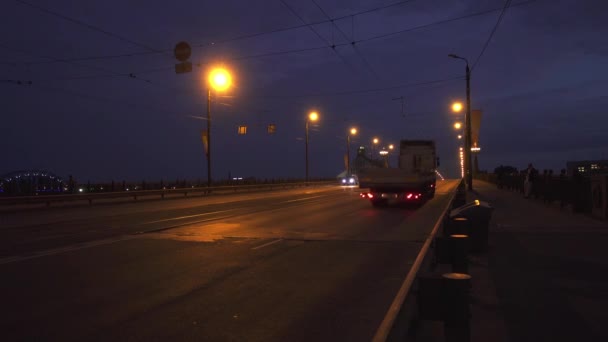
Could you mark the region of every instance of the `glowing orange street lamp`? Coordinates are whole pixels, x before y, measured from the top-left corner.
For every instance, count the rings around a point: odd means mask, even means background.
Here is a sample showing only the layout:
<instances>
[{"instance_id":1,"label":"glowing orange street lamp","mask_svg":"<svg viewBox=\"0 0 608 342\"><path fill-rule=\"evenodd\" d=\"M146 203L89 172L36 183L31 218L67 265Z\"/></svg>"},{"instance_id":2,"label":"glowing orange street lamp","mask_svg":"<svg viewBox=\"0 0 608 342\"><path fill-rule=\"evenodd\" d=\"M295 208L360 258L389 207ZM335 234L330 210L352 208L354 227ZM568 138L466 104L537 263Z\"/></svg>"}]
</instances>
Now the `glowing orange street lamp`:
<instances>
[{"instance_id":1,"label":"glowing orange street lamp","mask_svg":"<svg viewBox=\"0 0 608 342\"><path fill-rule=\"evenodd\" d=\"M308 183L309 177L309 160L308 155L309 127L309 122L314 122L318 120L319 118L319 114L315 111L311 111L313 112L310 112L306 120L305 127L305 151L306 157L305 155L306 167L306 174L305 179L306 183Z\"/></svg>"},{"instance_id":2,"label":"glowing orange street lamp","mask_svg":"<svg viewBox=\"0 0 608 342\"><path fill-rule=\"evenodd\" d=\"M211 126L211 89L213 88L215 91L222 92L227 90L231 87L232 79L231 75L227 69L220 67L215 67L209 73L207 79L208 83L207 88L207 127L206 134L203 135L203 139L206 144L207 170L207 183L208 187L211 187L212 180L211 173L211 140L210 136Z\"/></svg>"},{"instance_id":3,"label":"glowing orange street lamp","mask_svg":"<svg viewBox=\"0 0 608 342\"><path fill-rule=\"evenodd\" d=\"M462 128L462 124L460 122L456 122L454 125L455 130L456 129L460 129Z\"/></svg>"},{"instance_id":4,"label":"glowing orange street lamp","mask_svg":"<svg viewBox=\"0 0 608 342\"><path fill-rule=\"evenodd\" d=\"M452 104L452 110L453 112L458 113L462 111L463 107L462 103L458 102L456 102Z\"/></svg>"},{"instance_id":5,"label":"glowing orange street lamp","mask_svg":"<svg viewBox=\"0 0 608 342\"><path fill-rule=\"evenodd\" d=\"M349 133L351 133L347 135L347 177L352 175L352 171L350 159L350 137L356 135L358 131L357 130L355 127L351 128Z\"/></svg>"}]
</instances>

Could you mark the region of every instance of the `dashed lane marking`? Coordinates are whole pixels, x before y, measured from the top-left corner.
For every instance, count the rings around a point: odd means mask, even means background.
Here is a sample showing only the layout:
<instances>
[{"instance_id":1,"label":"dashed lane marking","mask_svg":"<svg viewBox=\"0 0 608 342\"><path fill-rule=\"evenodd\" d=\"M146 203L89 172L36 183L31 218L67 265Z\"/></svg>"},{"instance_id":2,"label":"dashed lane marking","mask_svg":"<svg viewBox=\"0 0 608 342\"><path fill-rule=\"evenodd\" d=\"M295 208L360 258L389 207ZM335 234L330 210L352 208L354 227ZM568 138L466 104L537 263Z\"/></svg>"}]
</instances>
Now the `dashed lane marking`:
<instances>
[{"instance_id":1,"label":"dashed lane marking","mask_svg":"<svg viewBox=\"0 0 608 342\"><path fill-rule=\"evenodd\" d=\"M283 239L279 239L272 241L262 245L252 248L252 250L255 250L263 248L277 243L283 241Z\"/></svg>"}]
</instances>

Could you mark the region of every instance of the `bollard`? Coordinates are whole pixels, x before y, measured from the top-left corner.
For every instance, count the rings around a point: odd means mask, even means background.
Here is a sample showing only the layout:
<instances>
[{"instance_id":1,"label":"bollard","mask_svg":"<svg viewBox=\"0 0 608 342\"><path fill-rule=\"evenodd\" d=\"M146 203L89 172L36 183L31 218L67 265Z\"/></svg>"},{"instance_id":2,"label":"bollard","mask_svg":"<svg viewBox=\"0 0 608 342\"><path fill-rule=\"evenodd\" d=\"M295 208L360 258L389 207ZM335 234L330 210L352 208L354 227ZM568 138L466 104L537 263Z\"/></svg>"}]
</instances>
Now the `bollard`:
<instances>
[{"instance_id":1,"label":"bollard","mask_svg":"<svg viewBox=\"0 0 608 342\"><path fill-rule=\"evenodd\" d=\"M452 203L452 209L457 208L466 204L466 193L463 193L457 192Z\"/></svg>"},{"instance_id":2,"label":"bollard","mask_svg":"<svg viewBox=\"0 0 608 342\"><path fill-rule=\"evenodd\" d=\"M470 249L470 243L468 235L460 234L455 234L449 236L449 249L452 268L452 272L457 273L468 273L468 260L467 256Z\"/></svg>"},{"instance_id":3,"label":"bollard","mask_svg":"<svg viewBox=\"0 0 608 342\"><path fill-rule=\"evenodd\" d=\"M471 230L470 221L465 217L456 217L452 218L449 218L446 225L444 225L444 235L448 236L455 234L462 234L469 235Z\"/></svg>"},{"instance_id":4,"label":"bollard","mask_svg":"<svg viewBox=\"0 0 608 342\"><path fill-rule=\"evenodd\" d=\"M468 254L470 250L470 240L468 236L463 234L456 234L449 237L436 237L434 241L435 262L441 264L452 264L452 272L464 273L468 272Z\"/></svg>"},{"instance_id":5,"label":"bollard","mask_svg":"<svg viewBox=\"0 0 608 342\"><path fill-rule=\"evenodd\" d=\"M476 252L482 252L488 249L489 229L489 224L479 224L475 226L473 234L471 236L471 251Z\"/></svg>"},{"instance_id":6,"label":"bollard","mask_svg":"<svg viewBox=\"0 0 608 342\"><path fill-rule=\"evenodd\" d=\"M444 311L445 311L442 293L445 281L440 274L425 274L417 277L418 282L417 284L418 290L416 294L416 301L418 305L418 315L420 319L425 320L442 321L444 318Z\"/></svg>"},{"instance_id":7,"label":"bollard","mask_svg":"<svg viewBox=\"0 0 608 342\"><path fill-rule=\"evenodd\" d=\"M444 322L444 333L446 342L470 342L470 299L469 292L471 285L471 275L460 273L448 273L442 275L444 282L444 288L443 295L445 299Z\"/></svg>"}]
</instances>

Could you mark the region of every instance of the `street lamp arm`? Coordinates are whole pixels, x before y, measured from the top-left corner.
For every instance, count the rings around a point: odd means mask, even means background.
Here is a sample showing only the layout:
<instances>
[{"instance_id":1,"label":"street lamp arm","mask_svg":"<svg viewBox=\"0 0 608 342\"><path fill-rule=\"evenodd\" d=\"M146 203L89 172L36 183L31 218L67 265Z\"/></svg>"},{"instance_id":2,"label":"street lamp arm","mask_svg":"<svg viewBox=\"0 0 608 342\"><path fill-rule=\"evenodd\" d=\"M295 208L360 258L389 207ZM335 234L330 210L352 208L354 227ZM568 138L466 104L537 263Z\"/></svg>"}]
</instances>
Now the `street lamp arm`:
<instances>
[{"instance_id":1,"label":"street lamp arm","mask_svg":"<svg viewBox=\"0 0 608 342\"><path fill-rule=\"evenodd\" d=\"M448 54L448 58L449 57L457 59L461 59L465 61L467 65L469 64L467 59L454 54Z\"/></svg>"}]
</instances>

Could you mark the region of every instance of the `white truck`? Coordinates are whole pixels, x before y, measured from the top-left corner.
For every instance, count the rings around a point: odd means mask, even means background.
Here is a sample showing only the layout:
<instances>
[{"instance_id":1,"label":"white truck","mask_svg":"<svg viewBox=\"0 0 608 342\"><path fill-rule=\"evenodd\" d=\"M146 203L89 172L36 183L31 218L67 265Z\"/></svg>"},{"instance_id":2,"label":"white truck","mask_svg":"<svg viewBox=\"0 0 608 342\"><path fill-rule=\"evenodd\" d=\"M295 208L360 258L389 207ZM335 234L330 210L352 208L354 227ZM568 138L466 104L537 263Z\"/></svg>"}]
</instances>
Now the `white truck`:
<instances>
[{"instance_id":1,"label":"white truck","mask_svg":"<svg viewBox=\"0 0 608 342\"><path fill-rule=\"evenodd\" d=\"M390 202L421 203L434 197L436 184L436 172L437 162L435 142L431 140L401 140L400 144L398 164L397 168L386 168L370 167L359 170L358 178L360 188L370 189L360 194L362 198L369 199L374 206L386 205Z\"/></svg>"}]
</instances>

